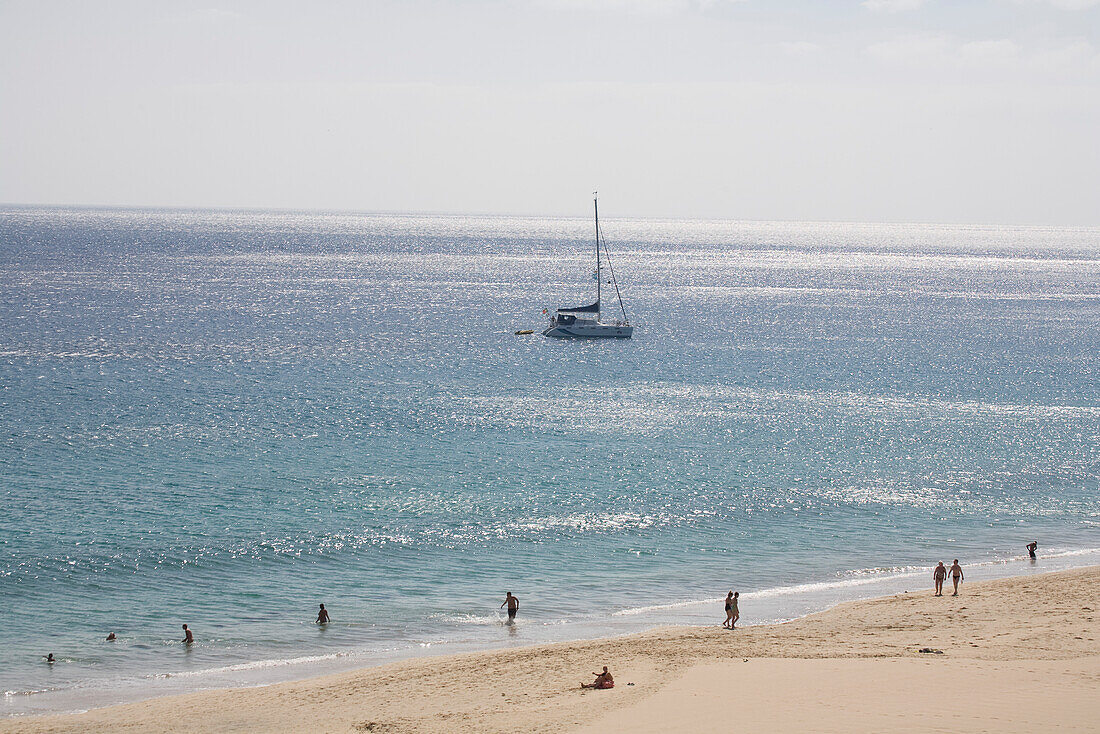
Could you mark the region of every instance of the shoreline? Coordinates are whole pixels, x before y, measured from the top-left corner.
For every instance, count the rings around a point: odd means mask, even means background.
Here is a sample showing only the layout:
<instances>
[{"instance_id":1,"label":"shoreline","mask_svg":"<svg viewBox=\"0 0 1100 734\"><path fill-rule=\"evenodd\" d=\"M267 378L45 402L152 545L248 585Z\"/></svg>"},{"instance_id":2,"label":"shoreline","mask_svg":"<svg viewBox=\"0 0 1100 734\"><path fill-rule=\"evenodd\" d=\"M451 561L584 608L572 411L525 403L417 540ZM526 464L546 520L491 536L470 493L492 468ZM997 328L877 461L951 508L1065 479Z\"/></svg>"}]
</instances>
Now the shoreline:
<instances>
[{"instance_id":1,"label":"shoreline","mask_svg":"<svg viewBox=\"0 0 1100 734\"><path fill-rule=\"evenodd\" d=\"M348 648L309 650L287 657L265 657L189 669L182 666L141 674L89 679L73 686L7 693L0 720L78 713L200 691L246 689L303 681L331 674L349 672L420 659L434 659L463 654L501 651L541 645L616 639L663 628L709 627L723 600L717 596L620 609L600 618L565 622L522 619L517 627L504 626L503 617L496 624L472 628L481 638L430 640L382 650ZM799 619L851 601L868 600L919 587L933 566L908 566L840 570L823 579L746 591L742 589L742 626L772 625ZM1056 549L1035 561L1023 556L983 559L963 566L969 577L984 580L1033 575L1100 564L1100 548ZM484 630L499 626L496 638L485 637Z\"/></svg>"},{"instance_id":2,"label":"shoreline","mask_svg":"<svg viewBox=\"0 0 1100 734\"><path fill-rule=\"evenodd\" d=\"M75 686L26 692L12 690L4 696L9 704L25 696L38 706L0 712L0 720L49 715L65 715L199 691L244 689L302 681L326 675L384 666L407 661L545 645L621 638L662 628L686 628L709 625L721 603L720 596L708 599L685 600L617 610L595 620L576 620L565 623L521 619L519 627L505 627L502 616L496 626L509 631L507 638L432 640L379 651L370 649L305 650L291 657L261 657L251 660L191 669L180 667L145 674L96 679ZM743 626L780 624L834 608L849 601L869 600L909 589L932 573L932 565L840 570L825 579L742 592ZM1041 556L1037 564L1024 556L986 559L963 565L969 577L984 580L1040 574L1100 564L1100 548L1068 549Z\"/></svg>"},{"instance_id":3,"label":"shoreline","mask_svg":"<svg viewBox=\"0 0 1100 734\"><path fill-rule=\"evenodd\" d=\"M1096 642L1095 608L1100 605L1100 565L965 583L960 597L932 598L930 588L849 602L783 623L747 627L731 632L718 626L664 627L622 636L417 658L260 687L211 690L154 698L72 714L15 717L0 720L0 731L57 732L82 730L201 731L232 728L244 731L282 730L377 731L502 731L520 725L537 732L579 727L605 716L624 716L622 726L644 728L658 719L659 710L634 721L628 717L664 696L678 701L677 686L705 666L719 666L710 677L741 675L724 667L747 660L799 661L890 660L903 662L899 675L910 675L910 662L926 667L930 660L958 660L998 675L1017 660L1070 661L1085 666L1084 679L1100 670L1100 647ZM612 692L581 692L576 687L597 664L610 664L619 686ZM942 654L920 654L917 645L943 650ZM1028 599L1044 600L1044 605L1028 609ZM930 615L943 615L939 625L929 622ZM1056 673L1074 679L1073 670ZM771 673L790 676L790 669Z\"/></svg>"}]
</instances>

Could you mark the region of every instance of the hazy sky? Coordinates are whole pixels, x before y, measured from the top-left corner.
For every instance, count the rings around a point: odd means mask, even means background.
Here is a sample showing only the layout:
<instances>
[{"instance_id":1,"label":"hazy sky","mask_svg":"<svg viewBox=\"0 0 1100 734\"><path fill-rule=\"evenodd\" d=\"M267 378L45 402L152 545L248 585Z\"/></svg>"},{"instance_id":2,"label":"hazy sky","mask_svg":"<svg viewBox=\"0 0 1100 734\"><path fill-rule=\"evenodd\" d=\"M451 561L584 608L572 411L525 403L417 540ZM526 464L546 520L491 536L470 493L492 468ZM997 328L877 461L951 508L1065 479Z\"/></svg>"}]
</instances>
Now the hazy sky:
<instances>
[{"instance_id":1,"label":"hazy sky","mask_svg":"<svg viewBox=\"0 0 1100 734\"><path fill-rule=\"evenodd\" d=\"M607 216L1032 223L1100 225L1100 0L620 0L280 2L0 2L0 202L99 205L254 207L586 215L590 191L598 187Z\"/></svg>"}]
</instances>

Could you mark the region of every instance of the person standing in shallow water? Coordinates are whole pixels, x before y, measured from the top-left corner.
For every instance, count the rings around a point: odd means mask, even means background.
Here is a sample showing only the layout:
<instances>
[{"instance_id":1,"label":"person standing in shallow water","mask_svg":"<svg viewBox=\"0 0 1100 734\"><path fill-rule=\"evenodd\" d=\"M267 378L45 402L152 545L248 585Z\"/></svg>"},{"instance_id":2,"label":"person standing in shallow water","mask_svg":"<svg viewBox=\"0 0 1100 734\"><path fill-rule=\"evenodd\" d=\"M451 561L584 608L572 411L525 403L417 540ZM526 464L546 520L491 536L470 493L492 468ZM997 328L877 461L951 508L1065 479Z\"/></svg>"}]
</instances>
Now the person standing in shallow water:
<instances>
[{"instance_id":1,"label":"person standing in shallow water","mask_svg":"<svg viewBox=\"0 0 1100 734\"><path fill-rule=\"evenodd\" d=\"M194 637L192 632L186 623L181 626L185 633L185 638L181 641L188 645L192 645L194 641Z\"/></svg>"},{"instance_id":2,"label":"person standing in shallow water","mask_svg":"<svg viewBox=\"0 0 1100 734\"><path fill-rule=\"evenodd\" d=\"M1038 557L1036 555L1037 545L1037 541L1033 541L1026 546L1028 551L1030 559L1034 560Z\"/></svg>"},{"instance_id":3,"label":"person standing in shallow water","mask_svg":"<svg viewBox=\"0 0 1100 734\"><path fill-rule=\"evenodd\" d=\"M964 578L963 572L958 560L959 559L954 559L952 567L950 569L954 589L953 596L958 596L958 590L959 584Z\"/></svg>"},{"instance_id":4,"label":"person standing in shallow water","mask_svg":"<svg viewBox=\"0 0 1100 734\"><path fill-rule=\"evenodd\" d=\"M323 603L319 604L319 610L316 621L319 624L327 624L330 620L330 616Z\"/></svg>"},{"instance_id":5,"label":"person standing in shallow water","mask_svg":"<svg viewBox=\"0 0 1100 734\"><path fill-rule=\"evenodd\" d=\"M934 570L933 576L935 585L935 596L942 596L942 588L948 571L941 560Z\"/></svg>"},{"instance_id":6,"label":"person standing in shallow water","mask_svg":"<svg viewBox=\"0 0 1100 734\"><path fill-rule=\"evenodd\" d=\"M504 602L501 606L503 609L507 604L508 622L509 624L513 623L518 612L519 606L519 602L517 597L513 596L510 591L506 593L506 598Z\"/></svg>"}]
</instances>

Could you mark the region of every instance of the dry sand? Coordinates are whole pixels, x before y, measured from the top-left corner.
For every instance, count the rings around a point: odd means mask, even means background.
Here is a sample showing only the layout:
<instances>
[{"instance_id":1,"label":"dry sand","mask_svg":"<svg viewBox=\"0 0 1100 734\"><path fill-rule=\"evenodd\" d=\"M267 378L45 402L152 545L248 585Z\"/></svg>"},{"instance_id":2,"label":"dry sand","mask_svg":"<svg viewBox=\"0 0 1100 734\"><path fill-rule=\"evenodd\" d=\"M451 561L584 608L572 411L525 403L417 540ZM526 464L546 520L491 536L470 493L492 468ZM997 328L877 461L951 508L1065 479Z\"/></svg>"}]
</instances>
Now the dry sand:
<instances>
[{"instance_id":1,"label":"dry sand","mask_svg":"<svg viewBox=\"0 0 1100 734\"><path fill-rule=\"evenodd\" d=\"M261 688L216 691L161 698L73 715L0 720L0 732L563 732L726 732L734 730L788 732L1100 732L1100 647L1097 643L1100 606L1100 566L1092 568L963 585L962 596L935 598L929 590L851 603L785 624L729 630L720 628L721 603L713 627L667 628L631 636L417 660ZM618 686L610 691L581 691L577 685L604 664L610 665ZM917 652L925 647L942 650L942 654Z\"/></svg>"}]
</instances>

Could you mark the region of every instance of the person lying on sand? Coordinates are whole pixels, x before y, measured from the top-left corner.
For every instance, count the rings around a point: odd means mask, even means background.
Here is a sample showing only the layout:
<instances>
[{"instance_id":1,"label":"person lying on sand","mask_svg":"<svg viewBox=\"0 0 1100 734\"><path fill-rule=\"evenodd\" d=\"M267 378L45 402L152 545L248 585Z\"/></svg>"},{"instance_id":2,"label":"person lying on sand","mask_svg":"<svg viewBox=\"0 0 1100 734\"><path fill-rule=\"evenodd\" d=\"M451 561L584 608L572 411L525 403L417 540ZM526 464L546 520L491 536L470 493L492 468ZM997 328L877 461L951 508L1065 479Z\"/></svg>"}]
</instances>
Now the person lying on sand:
<instances>
[{"instance_id":1,"label":"person lying on sand","mask_svg":"<svg viewBox=\"0 0 1100 734\"><path fill-rule=\"evenodd\" d=\"M604 666L602 673L592 673L596 676L594 682L589 684L581 684L581 688L604 689L609 689L614 687L614 680L607 666Z\"/></svg>"},{"instance_id":2,"label":"person lying on sand","mask_svg":"<svg viewBox=\"0 0 1100 734\"><path fill-rule=\"evenodd\" d=\"M958 559L954 559L953 565L950 569L953 582L954 590L953 596L957 596L959 583L964 579L963 571L959 563Z\"/></svg>"},{"instance_id":3,"label":"person lying on sand","mask_svg":"<svg viewBox=\"0 0 1100 734\"><path fill-rule=\"evenodd\" d=\"M934 570L933 576L935 585L935 596L942 596L942 587L948 571L941 560Z\"/></svg>"}]
</instances>

